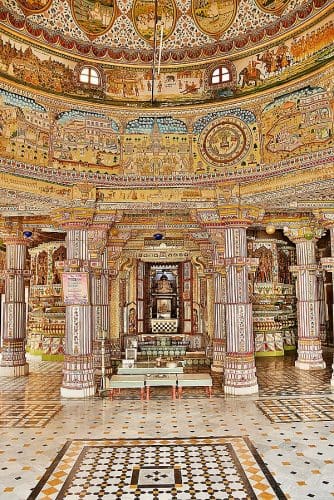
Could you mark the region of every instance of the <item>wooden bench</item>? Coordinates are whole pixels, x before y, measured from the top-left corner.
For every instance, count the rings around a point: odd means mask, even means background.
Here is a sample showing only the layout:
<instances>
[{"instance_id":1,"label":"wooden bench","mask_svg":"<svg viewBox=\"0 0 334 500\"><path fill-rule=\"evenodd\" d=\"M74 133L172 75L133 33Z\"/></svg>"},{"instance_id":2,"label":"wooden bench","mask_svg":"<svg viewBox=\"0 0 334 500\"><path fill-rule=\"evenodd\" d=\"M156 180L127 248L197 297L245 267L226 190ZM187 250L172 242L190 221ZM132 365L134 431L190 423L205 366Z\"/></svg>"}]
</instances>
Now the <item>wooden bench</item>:
<instances>
[{"instance_id":1,"label":"wooden bench","mask_svg":"<svg viewBox=\"0 0 334 500\"><path fill-rule=\"evenodd\" d=\"M144 375L151 374L176 374L183 373L183 367L175 366L177 367L143 367L135 366L132 368L120 367L116 370L119 375L133 375L140 374Z\"/></svg>"},{"instance_id":2,"label":"wooden bench","mask_svg":"<svg viewBox=\"0 0 334 500\"><path fill-rule=\"evenodd\" d=\"M183 387L205 387L207 395L211 398L212 394L212 379L210 375L205 373L201 374L200 372L195 374L191 373L192 374L177 374L177 392L179 400L182 397Z\"/></svg>"},{"instance_id":3,"label":"wooden bench","mask_svg":"<svg viewBox=\"0 0 334 500\"><path fill-rule=\"evenodd\" d=\"M146 391L146 399L149 400L150 398L150 387L155 386L170 386L172 389L172 398L176 400L176 388L177 382L176 375L174 374L153 374L145 377Z\"/></svg>"},{"instance_id":4,"label":"wooden bench","mask_svg":"<svg viewBox=\"0 0 334 500\"><path fill-rule=\"evenodd\" d=\"M110 378L106 389L109 393L110 399L113 400L114 391L117 390L119 394L121 389L125 389L140 388L140 398L144 400L145 392L145 375L136 374L138 375L114 375Z\"/></svg>"}]
</instances>

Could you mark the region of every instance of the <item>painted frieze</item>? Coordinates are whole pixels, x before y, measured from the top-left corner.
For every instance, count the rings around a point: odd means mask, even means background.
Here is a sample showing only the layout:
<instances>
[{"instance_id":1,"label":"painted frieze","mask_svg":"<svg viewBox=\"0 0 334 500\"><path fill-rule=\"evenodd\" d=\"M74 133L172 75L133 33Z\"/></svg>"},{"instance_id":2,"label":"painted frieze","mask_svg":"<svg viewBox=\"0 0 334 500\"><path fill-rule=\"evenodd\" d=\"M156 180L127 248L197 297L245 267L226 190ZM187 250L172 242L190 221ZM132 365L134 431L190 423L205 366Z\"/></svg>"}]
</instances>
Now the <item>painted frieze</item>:
<instances>
[{"instance_id":1,"label":"painted frieze","mask_svg":"<svg viewBox=\"0 0 334 500\"><path fill-rule=\"evenodd\" d=\"M318 151L333 144L333 124L332 111L326 90L320 87L312 87L308 86L297 91L278 97L264 108L262 116L262 130L264 139L263 150L263 160L267 162L273 161L273 159L282 159L287 158L292 154L301 154L307 151Z\"/></svg>"}]
</instances>

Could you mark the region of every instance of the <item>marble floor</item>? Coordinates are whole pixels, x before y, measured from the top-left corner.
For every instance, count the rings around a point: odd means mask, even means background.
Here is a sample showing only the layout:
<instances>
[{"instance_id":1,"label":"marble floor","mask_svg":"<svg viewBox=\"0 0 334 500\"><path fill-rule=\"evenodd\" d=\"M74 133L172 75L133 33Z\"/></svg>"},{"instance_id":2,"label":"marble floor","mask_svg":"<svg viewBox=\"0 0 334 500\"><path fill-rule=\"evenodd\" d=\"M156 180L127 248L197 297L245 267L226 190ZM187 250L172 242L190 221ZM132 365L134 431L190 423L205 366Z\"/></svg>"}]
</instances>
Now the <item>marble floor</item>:
<instances>
[{"instance_id":1,"label":"marble floor","mask_svg":"<svg viewBox=\"0 0 334 500\"><path fill-rule=\"evenodd\" d=\"M326 354L327 368L321 371L303 372L294 369L294 357L257 359L259 394L241 397L223 396L219 378L215 377L213 398L206 397L205 392L188 389L181 400L172 400L169 392L154 390L150 401L141 401L136 392L123 393L112 401L108 399L66 400L60 398L61 365L30 359L30 376L22 378L0 378L0 499L85 499L158 500L283 499L303 500L310 498L324 500L334 498L334 395L331 391L330 381L333 352Z\"/></svg>"}]
</instances>

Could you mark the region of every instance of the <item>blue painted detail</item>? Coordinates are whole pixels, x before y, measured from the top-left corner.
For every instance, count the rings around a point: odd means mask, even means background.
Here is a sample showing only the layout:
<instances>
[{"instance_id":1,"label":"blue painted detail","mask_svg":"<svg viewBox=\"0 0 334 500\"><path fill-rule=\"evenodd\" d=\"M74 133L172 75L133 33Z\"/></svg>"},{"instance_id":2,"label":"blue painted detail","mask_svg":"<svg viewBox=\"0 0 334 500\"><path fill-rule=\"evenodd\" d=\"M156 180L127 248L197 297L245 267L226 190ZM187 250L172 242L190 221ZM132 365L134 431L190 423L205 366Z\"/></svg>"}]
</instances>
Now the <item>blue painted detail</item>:
<instances>
[{"instance_id":1,"label":"blue painted detail","mask_svg":"<svg viewBox=\"0 0 334 500\"><path fill-rule=\"evenodd\" d=\"M32 99L15 93L10 92L0 88L0 96L3 100L5 104L10 105L17 107L23 108L27 108L31 109L35 111L46 113L46 108L45 108Z\"/></svg>"},{"instance_id":2,"label":"blue painted detail","mask_svg":"<svg viewBox=\"0 0 334 500\"><path fill-rule=\"evenodd\" d=\"M203 117L196 121L194 125L193 134L197 134L201 133L204 128L212 121L218 118L222 117L226 117L230 116L238 118L248 124L254 123L256 120L255 114L250 111L246 110L239 109L241 108L235 108L237 109L232 109L219 111L211 113Z\"/></svg>"},{"instance_id":3,"label":"blue painted detail","mask_svg":"<svg viewBox=\"0 0 334 500\"><path fill-rule=\"evenodd\" d=\"M170 117L172 116L156 117L158 118L143 116L135 120L128 122L126 129L126 133L131 134L151 134L155 126L158 132L162 134L177 133L181 133L187 134L187 129L186 125L183 121Z\"/></svg>"},{"instance_id":4,"label":"blue painted detail","mask_svg":"<svg viewBox=\"0 0 334 500\"><path fill-rule=\"evenodd\" d=\"M85 112L80 110L72 109L73 110L63 112L58 115L57 120L59 124L64 125L72 120L88 120L92 121L96 120L96 122L103 121L105 124L106 122L110 124L110 128L115 132L119 132L119 128L116 122L112 119L102 114L98 113Z\"/></svg>"}]
</instances>

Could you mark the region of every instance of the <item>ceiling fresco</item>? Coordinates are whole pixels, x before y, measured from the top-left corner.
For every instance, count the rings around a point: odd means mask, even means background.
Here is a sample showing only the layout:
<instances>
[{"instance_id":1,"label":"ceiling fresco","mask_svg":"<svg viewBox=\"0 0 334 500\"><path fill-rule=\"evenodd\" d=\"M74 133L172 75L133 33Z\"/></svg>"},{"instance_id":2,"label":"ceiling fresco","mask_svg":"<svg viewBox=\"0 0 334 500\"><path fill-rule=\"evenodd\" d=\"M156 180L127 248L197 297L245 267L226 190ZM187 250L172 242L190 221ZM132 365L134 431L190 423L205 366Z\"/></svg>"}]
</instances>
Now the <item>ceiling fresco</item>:
<instances>
[{"instance_id":1,"label":"ceiling fresco","mask_svg":"<svg viewBox=\"0 0 334 500\"><path fill-rule=\"evenodd\" d=\"M159 0L157 16L158 22L156 33L159 46L161 26L163 25L162 42L162 64L175 64L214 59L250 49L273 40L299 28L309 22L327 8L331 8L332 0L275 0L271 2L263 0L217 0L195 0L182 2L173 0ZM152 59L152 17L154 4L153 0L72 0L54 0L48 4L45 0L2 0L0 15L1 24L15 30L19 34L72 56L76 54L115 62L143 64Z\"/></svg>"},{"instance_id":2,"label":"ceiling fresco","mask_svg":"<svg viewBox=\"0 0 334 500\"><path fill-rule=\"evenodd\" d=\"M213 100L218 101L237 98L280 86L284 83L296 80L326 65L333 59L334 53L332 41L334 34L334 20L326 18L298 36L279 42L254 54L233 60L222 59L213 64L202 64L172 67L162 67L160 72L154 74L154 93L153 98L155 103L171 103L188 104ZM152 102L153 75L151 67L118 66L93 63L102 77L101 83L98 87L82 84L79 79L80 70L85 65L84 61L77 62L73 59L52 55L46 49L32 47L26 42L15 40L10 36L4 34L0 41L0 75L44 91L85 100L93 100L112 103L143 104ZM212 83L212 73L219 64L229 69L231 77L227 84L216 85Z\"/></svg>"},{"instance_id":3,"label":"ceiling fresco","mask_svg":"<svg viewBox=\"0 0 334 500\"><path fill-rule=\"evenodd\" d=\"M191 210L216 206L219 202L242 201L258 204L268 210L279 210L283 204L291 208L315 197L321 202L333 192L334 129L333 42L334 35L333 2L324 0L159 0L157 4L152 0L3 0L0 9L0 171L3 204L0 214L48 214L55 207L98 207L100 222L111 217L108 211L129 210L150 213L151 209ZM83 68L96 71L100 81L93 85L79 79ZM229 77L216 85L213 76L217 69Z\"/></svg>"}]
</instances>

